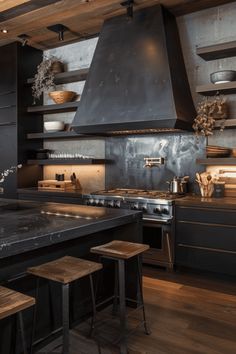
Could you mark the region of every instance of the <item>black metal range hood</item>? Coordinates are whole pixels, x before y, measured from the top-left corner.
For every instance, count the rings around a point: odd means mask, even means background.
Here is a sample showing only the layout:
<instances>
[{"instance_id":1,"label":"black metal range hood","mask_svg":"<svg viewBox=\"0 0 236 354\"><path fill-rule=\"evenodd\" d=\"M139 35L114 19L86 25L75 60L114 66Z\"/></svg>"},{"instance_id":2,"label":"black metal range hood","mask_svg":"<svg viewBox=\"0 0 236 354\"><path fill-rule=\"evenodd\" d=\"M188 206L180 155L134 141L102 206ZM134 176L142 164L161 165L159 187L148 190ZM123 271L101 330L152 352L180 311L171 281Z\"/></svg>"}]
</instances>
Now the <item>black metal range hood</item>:
<instances>
[{"instance_id":1,"label":"black metal range hood","mask_svg":"<svg viewBox=\"0 0 236 354\"><path fill-rule=\"evenodd\" d=\"M160 5L136 11L132 19L128 19L126 15L119 16L105 21L95 52L82 95L80 104L76 113L72 126L77 133L88 134L101 134L144 133L175 129L190 130L195 115L195 111L187 77L175 17Z\"/></svg>"}]
</instances>

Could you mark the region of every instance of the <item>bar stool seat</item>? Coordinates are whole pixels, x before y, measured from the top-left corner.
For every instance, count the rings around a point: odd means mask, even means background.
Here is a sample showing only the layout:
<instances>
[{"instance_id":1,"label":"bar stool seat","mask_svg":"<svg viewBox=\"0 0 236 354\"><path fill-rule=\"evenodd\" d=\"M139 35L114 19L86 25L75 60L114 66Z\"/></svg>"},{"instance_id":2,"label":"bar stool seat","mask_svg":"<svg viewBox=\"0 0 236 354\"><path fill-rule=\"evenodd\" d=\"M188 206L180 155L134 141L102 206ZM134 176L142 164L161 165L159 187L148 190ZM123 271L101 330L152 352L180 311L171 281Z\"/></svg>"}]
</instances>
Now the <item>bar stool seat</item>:
<instances>
[{"instance_id":1,"label":"bar stool seat","mask_svg":"<svg viewBox=\"0 0 236 354\"><path fill-rule=\"evenodd\" d=\"M93 247L89 250L93 253L99 254L103 256L120 259L128 259L138 255L148 250L150 247L149 245L130 242L117 240L115 240L100 246Z\"/></svg>"},{"instance_id":2,"label":"bar stool seat","mask_svg":"<svg viewBox=\"0 0 236 354\"><path fill-rule=\"evenodd\" d=\"M118 293L119 289L119 297L120 319L120 330L121 334L120 339L120 354L127 354L127 332L126 327L127 327L126 304L125 276L125 262L134 257L137 257L138 271L137 269L138 281L138 291L137 297L139 300L134 302L141 304L137 307L143 310L143 320L139 323L144 325L145 333L150 335L150 332L147 325L143 297L142 284L141 257L142 253L146 251L150 248L149 245L130 242L117 240L108 243L100 246L92 247L90 251L103 257L115 261L116 266L115 285L115 291L113 307L113 312L115 313L117 308L118 302L117 303Z\"/></svg>"},{"instance_id":3,"label":"bar stool seat","mask_svg":"<svg viewBox=\"0 0 236 354\"><path fill-rule=\"evenodd\" d=\"M91 331L94 326L96 310L95 298L92 274L99 270L103 268L102 264L83 259L78 258L69 256L66 256L59 259L39 265L34 267L28 268L27 272L33 275L38 277L37 285L36 290L36 300L38 296L39 282L39 278L44 278L48 280L57 282L62 284L62 300L63 342L63 347L62 354L69 354L69 286L71 282L78 280L89 275L92 301L93 312L93 316L91 326ZM34 336L36 321L36 313L35 311L33 330L33 338Z\"/></svg>"},{"instance_id":4,"label":"bar stool seat","mask_svg":"<svg viewBox=\"0 0 236 354\"><path fill-rule=\"evenodd\" d=\"M35 299L32 297L23 294L14 290L0 286L0 320L1 320L12 315L17 315L19 321L23 350L24 354L26 354L27 353L25 336L24 333L24 328L22 312L24 310L35 305Z\"/></svg>"},{"instance_id":5,"label":"bar stool seat","mask_svg":"<svg viewBox=\"0 0 236 354\"><path fill-rule=\"evenodd\" d=\"M101 269L102 269L102 264L82 259L69 256L66 256L59 259L34 267L28 268L27 272L39 277L65 284L70 283L81 278L91 274Z\"/></svg>"}]
</instances>

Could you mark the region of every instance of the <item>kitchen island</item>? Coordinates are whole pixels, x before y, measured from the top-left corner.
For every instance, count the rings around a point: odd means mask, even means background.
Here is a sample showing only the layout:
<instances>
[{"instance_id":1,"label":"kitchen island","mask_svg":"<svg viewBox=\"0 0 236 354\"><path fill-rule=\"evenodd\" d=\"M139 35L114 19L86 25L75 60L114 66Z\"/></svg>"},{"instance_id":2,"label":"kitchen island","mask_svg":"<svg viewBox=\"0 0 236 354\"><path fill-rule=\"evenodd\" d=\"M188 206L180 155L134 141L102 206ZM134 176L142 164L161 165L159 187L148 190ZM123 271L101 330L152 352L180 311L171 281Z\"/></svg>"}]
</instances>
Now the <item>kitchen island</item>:
<instances>
[{"instance_id":1,"label":"kitchen island","mask_svg":"<svg viewBox=\"0 0 236 354\"><path fill-rule=\"evenodd\" d=\"M27 268L67 255L99 261L95 255L91 255L89 251L91 247L105 243L115 239L137 242L142 242L142 213L128 210L120 210L63 204L23 201L0 199L0 281L6 286L34 296L35 281L33 277L26 275ZM40 317L38 321L37 339L43 337L60 326L60 310L61 298L60 289L57 283L52 283L42 280L40 290L39 309ZM91 302L87 279L83 279L77 283L73 284L71 291L71 325L78 322L82 316L86 316L91 310ZM10 318L1 322L1 328L0 353L10 353L11 334L15 332ZM101 300L111 295L113 287L113 264L109 262L104 265L103 284L99 296ZM127 270L132 279L127 286L128 297L136 298L136 264L131 262ZM27 337L30 338L30 331L32 316L32 309L26 313L26 323Z\"/></svg>"}]
</instances>

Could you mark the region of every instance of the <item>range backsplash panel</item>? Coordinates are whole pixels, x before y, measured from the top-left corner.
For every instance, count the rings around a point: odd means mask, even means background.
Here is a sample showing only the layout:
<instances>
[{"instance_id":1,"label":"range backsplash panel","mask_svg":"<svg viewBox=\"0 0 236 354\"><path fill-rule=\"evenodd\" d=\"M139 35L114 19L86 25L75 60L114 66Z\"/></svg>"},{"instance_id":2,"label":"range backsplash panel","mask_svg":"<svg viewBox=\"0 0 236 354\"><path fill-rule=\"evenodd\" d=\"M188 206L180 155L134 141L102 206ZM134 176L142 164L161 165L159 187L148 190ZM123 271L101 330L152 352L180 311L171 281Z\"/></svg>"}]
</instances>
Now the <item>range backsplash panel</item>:
<instances>
[{"instance_id":1,"label":"range backsplash panel","mask_svg":"<svg viewBox=\"0 0 236 354\"><path fill-rule=\"evenodd\" d=\"M113 188L117 187L128 188L138 188L168 190L168 185L166 182L170 180L175 176L190 176L189 191L194 191L199 192L195 182L195 175L197 171L204 171L203 166L196 164L196 158L201 158L205 157L206 138L202 137L197 137L190 133L176 134L163 134L151 136L139 136L111 137L106 139L106 158L113 162L106 166L105 181L106 188ZM163 157L165 161L164 165L150 168L144 166L144 157Z\"/></svg>"}]
</instances>

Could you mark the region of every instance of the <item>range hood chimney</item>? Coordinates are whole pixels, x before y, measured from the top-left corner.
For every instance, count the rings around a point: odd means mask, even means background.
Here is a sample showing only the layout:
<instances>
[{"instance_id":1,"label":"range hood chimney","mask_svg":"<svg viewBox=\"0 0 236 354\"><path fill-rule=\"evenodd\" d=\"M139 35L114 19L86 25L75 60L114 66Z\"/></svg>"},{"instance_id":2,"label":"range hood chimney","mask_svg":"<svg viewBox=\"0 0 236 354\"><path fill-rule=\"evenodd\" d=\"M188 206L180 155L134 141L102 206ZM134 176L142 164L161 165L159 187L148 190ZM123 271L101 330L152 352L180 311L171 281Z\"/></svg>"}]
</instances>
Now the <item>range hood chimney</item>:
<instances>
[{"instance_id":1,"label":"range hood chimney","mask_svg":"<svg viewBox=\"0 0 236 354\"><path fill-rule=\"evenodd\" d=\"M80 104L76 113L72 126L77 133L88 134L103 134L142 133L176 129L191 130L192 123L195 116L195 112L184 63L175 17L159 4L135 12L133 18L129 18L125 15L115 17L106 21L101 32L82 95Z\"/></svg>"}]
</instances>

